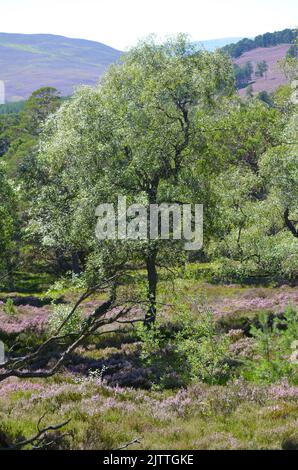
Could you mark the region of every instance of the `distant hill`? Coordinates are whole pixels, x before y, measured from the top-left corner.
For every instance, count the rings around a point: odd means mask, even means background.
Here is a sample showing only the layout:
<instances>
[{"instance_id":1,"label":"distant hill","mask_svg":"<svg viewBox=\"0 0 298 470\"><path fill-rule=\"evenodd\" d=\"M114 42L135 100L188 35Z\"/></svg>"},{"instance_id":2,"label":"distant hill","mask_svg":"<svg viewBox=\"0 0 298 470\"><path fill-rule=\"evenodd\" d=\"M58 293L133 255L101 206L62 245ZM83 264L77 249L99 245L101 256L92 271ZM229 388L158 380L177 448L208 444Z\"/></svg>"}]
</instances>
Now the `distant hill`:
<instances>
[{"instance_id":1,"label":"distant hill","mask_svg":"<svg viewBox=\"0 0 298 470\"><path fill-rule=\"evenodd\" d=\"M106 45L92 41L77 39L72 39L61 36L39 34L35 35L0 33L0 80L4 80L6 89L6 102L17 101L26 99L35 90L42 86L55 86L64 96L72 93L75 86L82 84L94 85L105 71L109 65L119 60L121 52Z\"/></svg>"},{"instance_id":2,"label":"distant hill","mask_svg":"<svg viewBox=\"0 0 298 470\"><path fill-rule=\"evenodd\" d=\"M244 53L257 48L265 48L279 45L284 44L292 44L297 36L297 29L284 29L284 30L271 33L268 32L262 35L258 35L253 39L248 38L244 38L237 42L236 43L228 44L222 47L222 51L228 54L234 58L238 58Z\"/></svg>"},{"instance_id":3,"label":"distant hill","mask_svg":"<svg viewBox=\"0 0 298 470\"><path fill-rule=\"evenodd\" d=\"M227 38L214 39L208 40L196 41L195 45L196 44L203 47L208 51L213 51L219 48L223 48L223 47L232 43L236 43L242 39L241 37L229 37Z\"/></svg>"},{"instance_id":4,"label":"distant hill","mask_svg":"<svg viewBox=\"0 0 298 470\"><path fill-rule=\"evenodd\" d=\"M34 35L0 33L0 80L5 81L6 95L6 102L15 102L27 99L33 91L43 86L52 86L58 89L64 97L72 94L75 87L82 84L95 85L108 66L118 61L122 52L100 43L86 40L68 38L61 36L40 34ZM268 33L258 36L254 39L232 37L199 41L194 43L210 52L219 48L230 55L235 63L242 65L249 61L255 66L257 62L265 59L269 66L267 77L254 77L253 87L256 92L261 90L272 91L287 81L278 67L277 61L284 58L297 33L294 29L288 29L273 33ZM2 107L0 113L7 109ZM243 89L240 93L244 93Z\"/></svg>"}]
</instances>

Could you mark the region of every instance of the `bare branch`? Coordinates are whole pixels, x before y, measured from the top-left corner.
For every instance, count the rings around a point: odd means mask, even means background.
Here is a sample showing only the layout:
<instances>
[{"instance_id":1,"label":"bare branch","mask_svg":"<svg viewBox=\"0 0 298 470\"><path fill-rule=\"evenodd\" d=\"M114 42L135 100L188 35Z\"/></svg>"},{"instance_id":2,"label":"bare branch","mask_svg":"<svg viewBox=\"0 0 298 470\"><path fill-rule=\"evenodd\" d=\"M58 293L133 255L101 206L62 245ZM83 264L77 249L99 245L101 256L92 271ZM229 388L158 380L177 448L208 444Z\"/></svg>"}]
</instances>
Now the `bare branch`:
<instances>
[{"instance_id":1,"label":"bare branch","mask_svg":"<svg viewBox=\"0 0 298 470\"><path fill-rule=\"evenodd\" d=\"M74 350L99 329L107 326L111 324L119 323L120 319L127 315L138 302L128 301L128 306L121 306L116 304L116 291L115 276L102 284L90 289L79 298L71 312L72 316L83 300L97 291L110 286L110 296L108 300L99 305L87 319L83 323L80 331L63 335L54 335L38 347L36 351L22 357L16 357L9 359L6 363L1 366L0 377L0 382L10 377L25 378L47 378L52 376L57 373L66 360ZM58 358L50 369L36 369L35 365L47 348L55 344L63 347ZM108 334L115 331L104 330L97 335ZM133 320L126 322L132 324ZM68 315L67 319L70 319L70 315ZM61 331L61 325L58 330Z\"/></svg>"},{"instance_id":2,"label":"bare branch","mask_svg":"<svg viewBox=\"0 0 298 470\"><path fill-rule=\"evenodd\" d=\"M141 438L138 438L134 439L126 444L118 448L112 450L115 450L113 451L123 450L127 448L132 445L136 444L140 444L141 442Z\"/></svg>"},{"instance_id":3,"label":"bare branch","mask_svg":"<svg viewBox=\"0 0 298 470\"><path fill-rule=\"evenodd\" d=\"M70 423L71 419L66 420L62 423L55 425L50 425L46 427L41 429L40 425L44 418L46 413L39 419L37 426L37 434L32 437L16 443L16 444L10 446L9 444L2 449L0 447L0 450L13 450L21 449L27 446L31 445L35 449L40 449L49 445L57 441L57 439L55 439L49 443L46 442L46 439L49 433L59 430L65 426ZM63 435L58 437L61 438L67 434L63 434Z\"/></svg>"}]
</instances>

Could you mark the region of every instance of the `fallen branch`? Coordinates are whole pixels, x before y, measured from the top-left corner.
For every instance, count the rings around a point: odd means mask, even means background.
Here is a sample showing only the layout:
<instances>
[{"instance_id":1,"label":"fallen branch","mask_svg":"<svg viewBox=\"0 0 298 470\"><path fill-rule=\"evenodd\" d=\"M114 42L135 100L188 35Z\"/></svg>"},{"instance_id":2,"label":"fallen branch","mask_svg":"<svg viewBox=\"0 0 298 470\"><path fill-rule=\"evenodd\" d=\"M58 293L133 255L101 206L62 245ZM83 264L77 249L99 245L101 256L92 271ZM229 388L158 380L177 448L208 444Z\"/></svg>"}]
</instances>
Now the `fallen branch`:
<instances>
[{"instance_id":1,"label":"fallen branch","mask_svg":"<svg viewBox=\"0 0 298 470\"><path fill-rule=\"evenodd\" d=\"M52 444L56 442L58 438L60 439L64 437L69 434L64 433L57 438L47 443L47 438L50 432L53 432L61 429L70 423L71 419L66 420L62 423L55 425L50 425L44 428L40 428L41 423L45 417L46 413L39 419L37 426L37 433L32 437L16 443L13 445L7 445L2 448L0 446L0 450L19 450L27 446L32 446L33 449L41 449L47 447Z\"/></svg>"},{"instance_id":2,"label":"fallen branch","mask_svg":"<svg viewBox=\"0 0 298 470\"><path fill-rule=\"evenodd\" d=\"M0 378L0 382L10 377L25 378L47 378L53 376L61 367L72 352L82 343L100 328L117 322L131 311L134 304L122 307L116 304L116 276L101 284L90 289L81 296L68 316L68 321L82 302L98 290L106 289L110 286L110 295L109 299L97 307L94 311L82 325L81 330L77 333L65 335L57 334L53 336L43 343L36 351L21 357L15 357L10 359L1 366ZM37 370L34 366L39 359L41 359L46 349L55 344L61 343L64 348L59 357L51 368L46 370ZM65 320L58 328L57 333L60 333L65 324ZM73 339L69 345L70 338L74 338Z\"/></svg>"},{"instance_id":3,"label":"fallen branch","mask_svg":"<svg viewBox=\"0 0 298 470\"><path fill-rule=\"evenodd\" d=\"M117 451L126 449L132 445L136 444L140 444L141 442L141 438L138 438L134 439L126 444L118 448L112 450Z\"/></svg>"}]
</instances>

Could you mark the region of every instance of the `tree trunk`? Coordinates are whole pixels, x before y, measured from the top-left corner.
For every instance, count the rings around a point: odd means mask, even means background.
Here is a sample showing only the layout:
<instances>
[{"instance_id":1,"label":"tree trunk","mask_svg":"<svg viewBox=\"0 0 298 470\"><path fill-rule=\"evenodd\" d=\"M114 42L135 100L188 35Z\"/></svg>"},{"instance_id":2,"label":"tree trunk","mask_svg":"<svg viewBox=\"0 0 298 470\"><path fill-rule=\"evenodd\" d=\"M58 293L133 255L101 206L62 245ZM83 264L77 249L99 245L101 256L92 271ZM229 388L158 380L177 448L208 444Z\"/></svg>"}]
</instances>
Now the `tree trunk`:
<instances>
[{"instance_id":1,"label":"tree trunk","mask_svg":"<svg viewBox=\"0 0 298 470\"><path fill-rule=\"evenodd\" d=\"M145 325L149 327L155 322L156 318L156 295L158 278L156 266L156 262L157 250L156 248L152 249L149 248L149 252L146 261L147 270L148 288L148 295L149 307L145 317Z\"/></svg>"},{"instance_id":2,"label":"tree trunk","mask_svg":"<svg viewBox=\"0 0 298 470\"><path fill-rule=\"evenodd\" d=\"M158 247L155 243L150 241L150 209L148 212L148 224L147 228L148 232L148 251L146 255L147 281L148 279L148 297L149 307L146 314L144 324L149 328L153 325L156 319L156 315L157 311L156 306L156 295L158 278L156 266L156 260L158 252ZM149 205L156 204L157 202L157 197L158 179L152 182L151 187L148 193L148 197Z\"/></svg>"},{"instance_id":3,"label":"tree trunk","mask_svg":"<svg viewBox=\"0 0 298 470\"><path fill-rule=\"evenodd\" d=\"M286 227L288 228L294 237L298 238L298 233L297 229L296 229L294 224L289 218L289 209L287 208L284 212L284 219Z\"/></svg>"}]
</instances>

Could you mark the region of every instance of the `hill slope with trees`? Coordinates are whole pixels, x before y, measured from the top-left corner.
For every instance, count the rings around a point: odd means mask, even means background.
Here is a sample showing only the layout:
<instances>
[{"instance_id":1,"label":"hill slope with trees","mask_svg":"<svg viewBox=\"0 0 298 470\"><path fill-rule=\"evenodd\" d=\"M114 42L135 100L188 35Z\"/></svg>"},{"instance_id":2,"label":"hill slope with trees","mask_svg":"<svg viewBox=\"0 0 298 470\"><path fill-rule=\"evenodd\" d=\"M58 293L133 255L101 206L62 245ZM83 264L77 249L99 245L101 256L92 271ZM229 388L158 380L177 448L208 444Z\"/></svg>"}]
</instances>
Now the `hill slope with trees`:
<instances>
[{"instance_id":1,"label":"hill slope with trees","mask_svg":"<svg viewBox=\"0 0 298 470\"><path fill-rule=\"evenodd\" d=\"M238 58L234 60L235 67L236 66L247 69L247 64L250 64L252 72L245 84L246 86L250 84L254 93L265 91L269 93L273 92L280 86L288 83L288 79L282 68L281 63L285 58L290 47L290 43L266 48L257 48L243 54ZM258 67L262 62L266 62L267 68L266 73L258 73ZM241 87L240 92L242 95L246 93L246 87Z\"/></svg>"},{"instance_id":2,"label":"hill slope with trees","mask_svg":"<svg viewBox=\"0 0 298 470\"><path fill-rule=\"evenodd\" d=\"M238 58L244 53L254 49L261 48L265 48L275 46L282 44L292 44L297 36L297 31L294 29L287 29L271 33L268 32L262 35L257 35L254 39L244 38L236 43L227 45L222 48L222 51L234 58Z\"/></svg>"}]
</instances>

